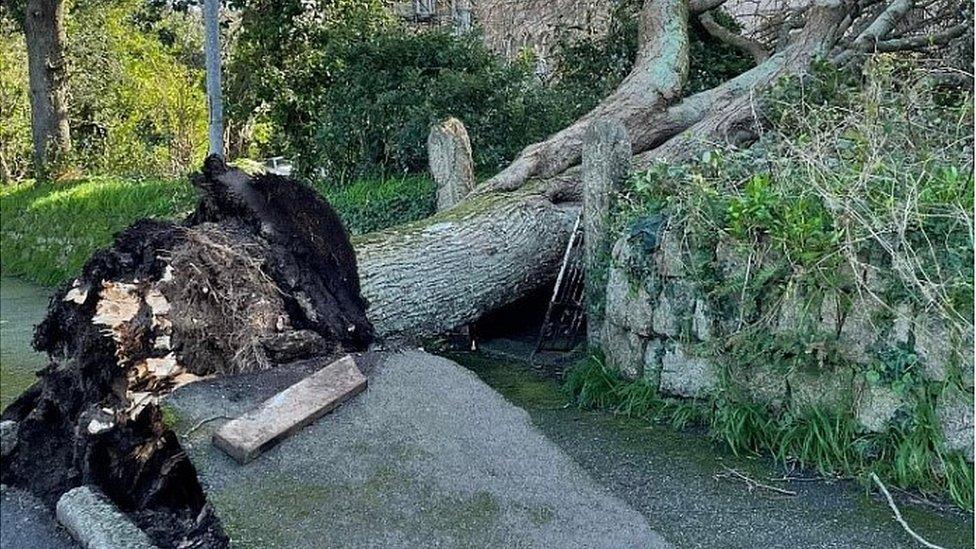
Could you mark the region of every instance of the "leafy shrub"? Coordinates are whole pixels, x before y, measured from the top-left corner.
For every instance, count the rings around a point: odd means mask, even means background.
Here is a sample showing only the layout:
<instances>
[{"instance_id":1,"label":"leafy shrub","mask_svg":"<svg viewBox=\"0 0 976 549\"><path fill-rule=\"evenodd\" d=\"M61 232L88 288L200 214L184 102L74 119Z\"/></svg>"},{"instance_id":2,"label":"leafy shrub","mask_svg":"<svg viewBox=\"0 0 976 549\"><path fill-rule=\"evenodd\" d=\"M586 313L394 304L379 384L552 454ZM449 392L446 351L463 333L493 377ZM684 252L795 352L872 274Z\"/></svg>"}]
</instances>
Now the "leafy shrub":
<instances>
[{"instance_id":1,"label":"leafy shrub","mask_svg":"<svg viewBox=\"0 0 976 549\"><path fill-rule=\"evenodd\" d=\"M940 335L954 343L973 330L973 106L968 92L944 89L921 70L889 57L873 59L862 78L819 65L808 79L782 81L759 102L770 125L764 136L748 150L714 150L688 165L661 164L633 179L629 190L617 202L615 230L637 236L648 227L655 236L663 211L675 226L684 227L689 248L708 252L691 256L690 275L716 312L731 298L745 322L726 337L703 347L725 371L725 380L715 397L700 404L699 420L736 453L770 453L783 462L796 462L830 474L862 474L873 471L898 486L947 496L963 508L972 509L973 473L960 454L946 452L933 406L943 392L963 383L959 357L950 360L947 382L927 381L911 344L871 350L871 362L855 365L839 351L837 334L812 329L781 333L770 328L781 318L775 311L755 311L759 302L768 304L791 288L801 291L814 311L828 292L841 297L840 309L853 307L850 296L862 293L880 304L878 314L891 316L899 304L938 319ZM860 433L850 403L829 408L770 408L753 402L733 381L758 364L768 376L810 371L822 376L854 370L860 380L891 389L907 402L886 432L875 434ZM610 407L622 413L642 406L624 402L624 396L645 393L644 386L628 392L625 381L590 363L571 375L571 389L581 402ZM719 240L749 251L751 271L744 278L717 273L713 252ZM871 281L855 275L851 265L871 265ZM658 404L654 407L666 416L672 408ZM632 274L641 277L640 257Z\"/></svg>"},{"instance_id":2,"label":"leafy shrub","mask_svg":"<svg viewBox=\"0 0 976 549\"><path fill-rule=\"evenodd\" d=\"M76 162L89 174L178 176L199 165L207 151L207 114L203 86L203 71L198 56L189 53L201 51L200 28L188 15L170 11L149 17L140 0L114 0L110 2L83 0L74 3L67 16L67 54L70 66L68 107Z\"/></svg>"},{"instance_id":3,"label":"leafy shrub","mask_svg":"<svg viewBox=\"0 0 976 549\"><path fill-rule=\"evenodd\" d=\"M182 174L200 163L206 151L207 111L202 85L204 73L196 56L189 53L199 51L199 30L189 16L169 11L147 18L140 0L79 0L69 5L65 19L67 39L69 121L73 145L72 162L89 174L132 174L170 176ZM17 181L29 176L31 159L26 48L21 30L4 11L0 31L3 63L0 67L0 105L4 118L0 131L0 146L7 179Z\"/></svg>"},{"instance_id":4,"label":"leafy shrub","mask_svg":"<svg viewBox=\"0 0 976 549\"><path fill-rule=\"evenodd\" d=\"M19 180L27 176L31 168L32 143L31 139L29 98L26 82L27 66L26 47L23 34L17 32L13 21L3 12L0 16L0 59L4 59L0 66L0 109L3 119L0 129L0 184Z\"/></svg>"},{"instance_id":5,"label":"leafy shrub","mask_svg":"<svg viewBox=\"0 0 976 549\"><path fill-rule=\"evenodd\" d=\"M870 67L867 81L862 83L822 66L810 80L783 82L766 97L764 110L773 127L749 150L713 151L687 166L660 165L636 178L620 212L619 224L665 209L705 243L724 238L758 251L772 265L779 261L779 276L807 281L814 287L864 282L837 278L842 266L863 264L868 258L881 269L876 278L890 282L876 297L886 303L911 302L917 310L934 310L959 334L973 328L973 239L972 104L967 94L946 94L923 74L884 57ZM877 295L878 287L860 289Z\"/></svg>"},{"instance_id":6,"label":"leafy shrub","mask_svg":"<svg viewBox=\"0 0 976 549\"><path fill-rule=\"evenodd\" d=\"M328 187L318 186L318 190L328 199L339 215L347 229L353 234L362 234L429 217L436 211L435 187L433 181L423 176L403 176L386 179L362 179L346 185Z\"/></svg>"},{"instance_id":7,"label":"leafy shrub","mask_svg":"<svg viewBox=\"0 0 976 549\"><path fill-rule=\"evenodd\" d=\"M555 131L573 119L579 111L535 81L527 62L507 63L489 52L476 36L457 38L444 31L412 32L391 21L383 5L369 2L356 6L340 2L318 9L314 25L308 22L309 13L294 1L275 8L262 0L242 2L244 27L229 72L230 87L242 93L229 94L235 103L230 109L241 115L256 112L274 126L285 154L296 158L303 173L335 180L351 179L363 174L417 172L426 170L426 141L430 126L451 115L462 120L470 133L477 169L488 172L499 167L525 145Z\"/></svg>"}]
</instances>

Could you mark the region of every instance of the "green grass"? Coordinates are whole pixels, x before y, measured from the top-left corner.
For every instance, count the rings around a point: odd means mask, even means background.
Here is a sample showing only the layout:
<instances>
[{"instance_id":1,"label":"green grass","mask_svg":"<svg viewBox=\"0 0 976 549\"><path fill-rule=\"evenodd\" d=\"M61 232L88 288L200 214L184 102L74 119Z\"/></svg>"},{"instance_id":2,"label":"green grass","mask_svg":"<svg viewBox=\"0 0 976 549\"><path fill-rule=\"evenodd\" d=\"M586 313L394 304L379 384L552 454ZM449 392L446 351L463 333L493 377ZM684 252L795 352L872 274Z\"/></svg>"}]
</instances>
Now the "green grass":
<instances>
[{"instance_id":1,"label":"green grass","mask_svg":"<svg viewBox=\"0 0 976 549\"><path fill-rule=\"evenodd\" d=\"M347 228L353 234L362 234L424 218L434 214L436 207L435 183L427 177L415 175L405 175L400 177L386 178L369 178L357 180L347 185L335 186L324 184L315 184L316 189L327 198L339 214Z\"/></svg>"},{"instance_id":2,"label":"green grass","mask_svg":"<svg viewBox=\"0 0 976 549\"><path fill-rule=\"evenodd\" d=\"M576 364L567 375L563 390L581 407L605 409L618 414L654 421L666 421L677 428L695 424L707 426L711 437L728 448L737 456L767 454L782 463L794 462L828 476L840 475L858 478L866 484L867 473L875 472L889 484L947 498L963 509L972 510L974 482L972 467L959 452L946 452L941 449L941 434L931 403L935 395L922 388L916 408L909 418L880 434L865 434L858 432L852 412L818 409L774 411L756 403L731 399L726 392L711 400L698 401L663 399L654 387L643 381L628 381L608 368L597 355Z\"/></svg>"},{"instance_id":3,"label":"green grass","mask_svg":"<svg viewBox=\"0 0 976 549\"><path fill-rule=\"evenodd\" d=\"M44 183L28 181L0 188L0 269L4 276L16 276L43 286L55 285L75 275L94 251L110 244L114 234L141 218L179 219L194 208L195 193L186 179L93 177L67 182ZM353 234L363 233L426 217L434 211L434 183L425 177L411 176L391 179L360 180L341 187L317 186L318 190L328 198Z\"/></svg>"},{"instance_id":4,"label":"green grass","mask_svg":"<svg viewBox=\"0 0 976 549\"><path fill-rule=\"evenodd\" d=\"M4 276L17 276L42 285L53 285L75 275L94 250L105 246L112 240L112 235L142 217L173 218L192 209L194 193L187 182L162 179L129 179L109 177L95 177L64 183L43 183L28 181L0 189L0 246L3 252L0 267Z\"/></svg>"}]
</instances>

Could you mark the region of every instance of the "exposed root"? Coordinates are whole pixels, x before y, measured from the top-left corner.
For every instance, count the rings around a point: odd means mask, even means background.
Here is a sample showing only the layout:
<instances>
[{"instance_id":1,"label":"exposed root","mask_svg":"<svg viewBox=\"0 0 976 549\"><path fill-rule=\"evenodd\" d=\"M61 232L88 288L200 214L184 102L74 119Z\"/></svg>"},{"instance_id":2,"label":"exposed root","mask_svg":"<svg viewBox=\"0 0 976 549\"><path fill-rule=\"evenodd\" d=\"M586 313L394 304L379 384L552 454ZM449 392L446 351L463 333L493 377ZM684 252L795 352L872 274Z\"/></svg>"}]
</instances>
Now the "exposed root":
<instances>
[{"instance_id":1,"label":"exposed root","mask_svg":"<svg viewBox=\"0 0 976 549\"><path fill-rule=\"evenodd\" d=\"M366 319L353 251L345 232L331 208L298 183L280 178L253 181L212 158L195 181L204 193L202 203L184 226L143 220L118 235L113 246L92 256L77 279L63 286L52 299L46 319L36 330L34 346L50 355L52 363L40 374L41 380L4 411L2 419L18 422L16 448L0 464L1 482L25 488L53 507L63 492L82 484L94 484L137 522L160 547L227 547L228 543L176 435L165 425L159 402L174 389L203 377L269 368L285 362L348 350L364 350L372 338L372 328Z\"/></svg>"}]
</instances>

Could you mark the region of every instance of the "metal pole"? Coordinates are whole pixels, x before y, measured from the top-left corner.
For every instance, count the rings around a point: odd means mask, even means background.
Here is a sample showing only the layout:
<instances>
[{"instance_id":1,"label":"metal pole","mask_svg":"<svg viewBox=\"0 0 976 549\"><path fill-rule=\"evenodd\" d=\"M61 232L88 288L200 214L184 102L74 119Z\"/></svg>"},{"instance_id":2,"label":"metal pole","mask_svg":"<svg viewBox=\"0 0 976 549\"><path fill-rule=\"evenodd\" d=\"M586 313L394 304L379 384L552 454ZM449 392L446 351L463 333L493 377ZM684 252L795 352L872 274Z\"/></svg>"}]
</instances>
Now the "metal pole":
<instances>
[{"instance_id":1,"label":"metal pole","mask_svg":"<svg viewBox=\"0 0 976 549\"><path fill-rule=\"evenodd\" d=\"M223 121L221 87L220 44L219 46L219 18L220 0L205 0L203 10L205 29L206 84L209 113L209 153L223 156Z\"/></svg>"}]
</instances>

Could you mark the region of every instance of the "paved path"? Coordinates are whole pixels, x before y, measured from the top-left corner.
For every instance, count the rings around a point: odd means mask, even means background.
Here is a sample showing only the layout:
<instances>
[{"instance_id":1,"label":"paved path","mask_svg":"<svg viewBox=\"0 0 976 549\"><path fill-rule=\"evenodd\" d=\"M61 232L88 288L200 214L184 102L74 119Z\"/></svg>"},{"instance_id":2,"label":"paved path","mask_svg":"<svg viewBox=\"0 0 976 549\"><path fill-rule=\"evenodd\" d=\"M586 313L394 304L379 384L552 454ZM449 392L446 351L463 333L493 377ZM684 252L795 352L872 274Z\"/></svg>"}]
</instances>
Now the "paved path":
<instances>
[{"instance_id":1,"label":"paved path","mask_svg":"<svg viewBox=\"0 0 976 549\"><path fill-rule=\"evenodd\" d=\"M713 442L700 430L677 431L671 428L597 411L583 411L562 405L566 399L555 382L539 378L525 366L473 353L460 353L453 356L516 405L528 411L538 429L591 474L593 478L643 514L657 531L679 548L753 549L758 548L914 549L920 546L895 522L885 501L871 496L855 482L825 480L812 472L794 471L789 475L810 478L801 482L777 482L787 472L767 458L735 457L724 445ZM973 548L973 516L955 508L942 512L909 502L902 494L896 493L902 513L912 526L926 538L949 549ZM798 492L795 498L760 489L751 490L740 480L727 477L727 468L733 468L763 482Z\"/></svg>"},{"instance_id":2,"label":"paved path","mask_svg":"<svg viewBox=\"0 0 976 549\"><path fill-rule=\"evenodd\" d=\"M79 547L63 528L57 525L50 510L38 499L26 492L11 488L4 488L0 498L0 549L71 549Z\"/></svg>"},{"instance_id":3,"label":"paved path","mask_svg":"<svg viewBox=\"0 0 976 549\"><path fill-rule=\"evenodd\" d=\"M367 391L243 468L210 445L210 435L222 422L215 421L181 438L215 507L235 545L244 547L430 547L651 548L668 546L648 525L643 516L596 484L580 467L533 427L527 413L508 402L467 370L446 359L415 351L380 356L373 367L366 367L371 382ZM300 370L263 373L195 384L179 390L168 402L182 434L207 417L240 414L307 373Z\"/></svg>"}]
</instances>

